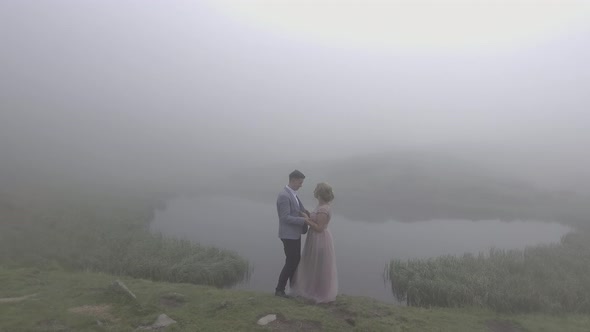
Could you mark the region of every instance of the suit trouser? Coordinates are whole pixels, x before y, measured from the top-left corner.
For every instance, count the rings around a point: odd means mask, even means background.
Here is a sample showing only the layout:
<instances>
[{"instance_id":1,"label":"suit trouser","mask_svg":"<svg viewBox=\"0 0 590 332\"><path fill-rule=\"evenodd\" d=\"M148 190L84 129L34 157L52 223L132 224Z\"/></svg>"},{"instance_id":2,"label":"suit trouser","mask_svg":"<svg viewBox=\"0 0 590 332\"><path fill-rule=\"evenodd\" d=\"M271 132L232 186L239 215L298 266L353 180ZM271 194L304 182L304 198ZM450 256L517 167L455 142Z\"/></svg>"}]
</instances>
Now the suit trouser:
<instances>
[{"instance_id":1,"label":"suit trouser","mask_svg":"<svg viewBox=\"0 0 590 332\"><path fill-rule=\"evenodd\" d=\"M284 266L280 274L278 283L276 289L278 291L284 291L288 280L289 280L291 285L293 281L292 279L299 263L301 254L301 239L280 239L283 243L284 251L286 257Z\"/></svg>"}]
</instances>

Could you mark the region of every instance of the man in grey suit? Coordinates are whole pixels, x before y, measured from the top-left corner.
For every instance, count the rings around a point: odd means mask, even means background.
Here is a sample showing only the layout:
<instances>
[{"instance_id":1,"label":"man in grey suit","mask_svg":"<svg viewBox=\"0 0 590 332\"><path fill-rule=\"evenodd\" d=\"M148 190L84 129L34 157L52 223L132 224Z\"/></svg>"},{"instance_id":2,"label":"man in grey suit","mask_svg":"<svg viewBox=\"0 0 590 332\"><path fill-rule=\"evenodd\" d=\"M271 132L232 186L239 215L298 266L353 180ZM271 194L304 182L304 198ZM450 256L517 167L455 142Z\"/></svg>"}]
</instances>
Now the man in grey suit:
<instances>
[{"instance_id":1,"label":"man in grey suit","mask_svg":"<svg viewBox=\"0 0 590 332\"><path fill-rule=\"evenodd\" d=\"M282 242L286 258L284 266L280 274L277 286L275 290L275 296L288 297L285 292L286 285L288 280L292 283L292 279L301 257L301 234L307 233L308 227L300 213L303 212L309 216L309 211L306 210L297 196L297 191L302 185L305 178L304 174L297 170L289 173L289 184L279 194L277 200L277 209L279 220L279 230L278 235Z\"/></svg>"}]
</instances>

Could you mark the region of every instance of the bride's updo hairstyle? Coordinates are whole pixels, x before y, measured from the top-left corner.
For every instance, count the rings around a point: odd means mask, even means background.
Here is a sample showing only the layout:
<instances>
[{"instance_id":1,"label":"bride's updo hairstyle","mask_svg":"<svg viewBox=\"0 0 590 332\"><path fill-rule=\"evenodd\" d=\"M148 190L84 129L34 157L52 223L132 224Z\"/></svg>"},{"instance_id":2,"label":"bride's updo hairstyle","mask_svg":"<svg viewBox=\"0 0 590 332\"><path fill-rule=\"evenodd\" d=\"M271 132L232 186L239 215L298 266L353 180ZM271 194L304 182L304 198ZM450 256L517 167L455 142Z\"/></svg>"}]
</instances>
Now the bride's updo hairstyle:
<instances>
[{"instance_id":1,"label":"bride's updo hairstyle","mask_svg":"<svg viewBox=\"0 0 590 332\"><path fill-rule=\"evenodd\" d=\"M314 197L323 201L327 203L331 202L334 198L332 187L328 184L324 182L320 183L318 183L314 191Z\"/></svg>"}]
</instances>

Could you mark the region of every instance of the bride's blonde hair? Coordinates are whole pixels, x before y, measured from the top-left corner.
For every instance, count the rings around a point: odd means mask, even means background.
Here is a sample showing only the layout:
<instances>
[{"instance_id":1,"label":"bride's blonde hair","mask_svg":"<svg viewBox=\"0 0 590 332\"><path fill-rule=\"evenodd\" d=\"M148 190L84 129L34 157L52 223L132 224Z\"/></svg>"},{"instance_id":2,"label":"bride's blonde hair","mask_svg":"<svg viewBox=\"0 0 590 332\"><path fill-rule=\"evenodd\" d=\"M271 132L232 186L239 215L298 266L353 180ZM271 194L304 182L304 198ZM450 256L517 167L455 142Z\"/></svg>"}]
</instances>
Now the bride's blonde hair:
<instances>
[{"instance_id":1,"label":"bride's blonde hair","mask_svg":"<svg viewBox=\"0 0 590 332\"><path fill-rule=\"evenodd\" d=\"M318 183L314 191L314 197L322 200L327 203L332 201L334 198L332 187L328 184L324 182L320 183Z\"/></svg>"}]
</instances>

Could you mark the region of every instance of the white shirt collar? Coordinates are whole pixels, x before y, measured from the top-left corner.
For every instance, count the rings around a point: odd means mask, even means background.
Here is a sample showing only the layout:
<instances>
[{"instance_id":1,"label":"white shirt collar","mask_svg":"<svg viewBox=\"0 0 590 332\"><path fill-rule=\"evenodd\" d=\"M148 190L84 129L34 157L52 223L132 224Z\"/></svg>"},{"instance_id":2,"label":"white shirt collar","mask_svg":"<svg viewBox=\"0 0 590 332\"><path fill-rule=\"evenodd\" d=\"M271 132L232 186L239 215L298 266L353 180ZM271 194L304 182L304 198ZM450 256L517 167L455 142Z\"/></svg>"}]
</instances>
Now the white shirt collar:
<instances>
[{"instance_id":1,"label":"white shirt collar","mask_svg":"<svg viewBox=\"0 0 590 332\"><path fill-rule=\"evenodd\" d=\"M299 199L298 199L297 195L297 191L294 190L287 185L286 187L291 193L295 199L297 204L300 205Z\"/></svg>"},{"instance_id":2,"label":"white shirt collar","mask_svg":"<svg viewBox=\"0 0 590 332\"><path fill-rule=\"evenodd\" d=\"M294 196L296 197L297 193L298 192L292 189L292 188L287 185L286 186L286 187L293 195Z\"/></svg>"}]
</instances>

